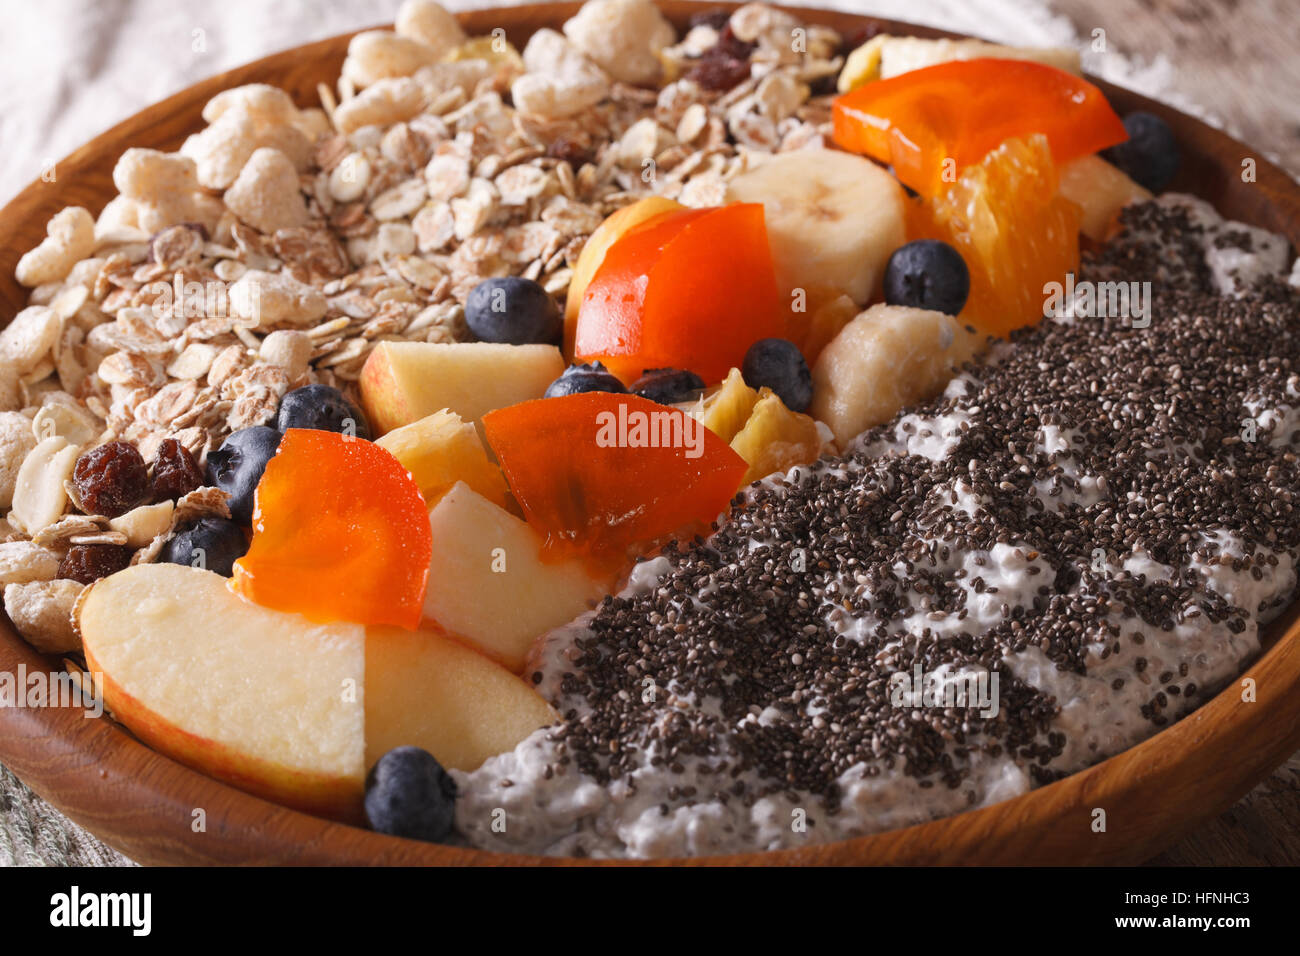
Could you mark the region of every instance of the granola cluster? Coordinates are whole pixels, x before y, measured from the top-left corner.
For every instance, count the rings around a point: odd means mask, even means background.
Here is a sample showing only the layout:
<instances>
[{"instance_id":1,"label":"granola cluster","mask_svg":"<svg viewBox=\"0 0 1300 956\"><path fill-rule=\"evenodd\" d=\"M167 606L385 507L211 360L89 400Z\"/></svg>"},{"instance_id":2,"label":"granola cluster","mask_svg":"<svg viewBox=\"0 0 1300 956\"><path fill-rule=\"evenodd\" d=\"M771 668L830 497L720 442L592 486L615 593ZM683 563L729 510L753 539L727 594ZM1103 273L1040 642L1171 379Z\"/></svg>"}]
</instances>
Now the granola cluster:
<instances>
[{"instance_id":1,"label":"granola cluster","mask_svg":"<svg viewBox=\"0 0 1300 956\"><path fill-rule=\"evenodd\" d=\"M562 301L584 241L610 212L652 193L698 207L721 203L728 178L748 168L752 155L823 145L829 140L829 94L843 61L841 36L760 3L699 17L682 37L649 0L592 0L559 31L540 29L519 52L498 32L472 38L433 0L407 0L393 29L354 36L336 88L320 85L320 107L301 108L282 90L261 83L223 91L204 107L205 125L172 154L133 147L113 169L118 195L98 214L71 206L51 218L44 241L20 259L16 278L32 289L29 304L0 334L0 571L6 610L21 632L47 652L77 648L68 617L82 585L59 574L69 548L96 544L133 549L132 561L152 561L178 525L226 509L222 494L209 487L112 518L85 512L71 480L79 456L108 441L130 442L150 462L166 438L180 442L199 467L229 433L270 419L286 391L315 382L355 395L361 369L374 343L389 340L456 341L467 338L462 304L484 278L511 275L530 277Z\"/></svg>"}]
</instances>

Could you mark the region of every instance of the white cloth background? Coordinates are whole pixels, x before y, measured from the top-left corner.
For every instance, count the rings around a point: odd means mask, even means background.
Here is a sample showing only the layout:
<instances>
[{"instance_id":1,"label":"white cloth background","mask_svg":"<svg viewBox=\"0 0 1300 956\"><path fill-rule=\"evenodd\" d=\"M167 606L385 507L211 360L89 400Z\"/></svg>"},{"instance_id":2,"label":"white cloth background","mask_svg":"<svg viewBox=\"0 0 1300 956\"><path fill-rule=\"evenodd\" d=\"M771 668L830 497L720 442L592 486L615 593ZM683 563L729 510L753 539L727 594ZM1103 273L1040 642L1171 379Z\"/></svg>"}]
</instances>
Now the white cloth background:
<instances>
[{"instance_id":1,"label":"white cloth background","mask_svg":"<svg viewBox=\"0 0 1300 956\"><path fill-rule=\"evenodd\" d=\"M133 113L199 80L279 50L351 30L391 22L401 0L0 0L5 25L0 36L0 203L5 202L41 174L42 168ZM1076 44L1080 42L1068 20L1051 13L1046 0L802 0L808 4L882 15L1022 44ZM1168 68L1162 61L1140 65L1114 53L1086 59L1089 70L1168 100ZM450 10L509 5L513 0L443 0Z\"/></svg>"}]
</instances>

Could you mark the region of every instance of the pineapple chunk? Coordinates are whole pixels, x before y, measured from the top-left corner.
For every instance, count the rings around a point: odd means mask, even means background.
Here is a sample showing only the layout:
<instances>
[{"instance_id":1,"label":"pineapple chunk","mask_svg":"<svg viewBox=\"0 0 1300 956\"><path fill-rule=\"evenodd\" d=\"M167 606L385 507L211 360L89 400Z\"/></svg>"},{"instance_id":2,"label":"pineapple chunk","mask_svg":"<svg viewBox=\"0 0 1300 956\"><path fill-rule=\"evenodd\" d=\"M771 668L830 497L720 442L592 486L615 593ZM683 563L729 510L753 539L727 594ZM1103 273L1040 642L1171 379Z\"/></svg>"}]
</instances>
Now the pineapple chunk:
<instances>
[{"instance_id":1,"label":"pineapple chunk","mask_svg":"<svg viewBox=\"0 0 1300 956\"><path fill-rule=\"evenodd\" d=\"M743 427L758 400L758 393L746 384L739 369L733 368L718 391L707 397L691 411L692 415L725 442L730 442Z\"/></svg>"},{"instance_id":2,"label":"pineapple chunk","mask_svg":"<svg viewBox=\"0 0 1300 956\"><path fill-rule=\"evenodd\" d=\"M1116 229L1120 210L1129 203L1150 199L1152 194L1116 167L1096 155L1087 155L1062 165L1059 170L1059 193L1082 208L1080 231L1089 238L1101 242L1109 238Z\"/></svg>"},{"instance_id":3,"label":"pineapple chunk","mask_svg":"<svg viewBox=\"0 0 1300 956\"><path fill-rule=\"evenodd\" d=\"M376 444L393 454L412 475L428 505L432 507L444 493L458 481L462 481L483 497L502 507L506 507L507 486L499 467L490 461L476 428L453 412L445 409L394 430L377 439Z\"/></svg>"},{"instance_id":4,"label":"pineapple chunk","mask_svg":"<svg viewBox=\"0 0 1300 956\"><path fill-rule=\"evenodd\" d=\"M743 481L746 484L777 472L785 472L796 465L809 463L817 459L821 453L822 440L815 422L811 417L789 410L775 393L763 387L759 398L744 426L731 442L731 447L750 464Z\"/></svg>"}]
</instances>

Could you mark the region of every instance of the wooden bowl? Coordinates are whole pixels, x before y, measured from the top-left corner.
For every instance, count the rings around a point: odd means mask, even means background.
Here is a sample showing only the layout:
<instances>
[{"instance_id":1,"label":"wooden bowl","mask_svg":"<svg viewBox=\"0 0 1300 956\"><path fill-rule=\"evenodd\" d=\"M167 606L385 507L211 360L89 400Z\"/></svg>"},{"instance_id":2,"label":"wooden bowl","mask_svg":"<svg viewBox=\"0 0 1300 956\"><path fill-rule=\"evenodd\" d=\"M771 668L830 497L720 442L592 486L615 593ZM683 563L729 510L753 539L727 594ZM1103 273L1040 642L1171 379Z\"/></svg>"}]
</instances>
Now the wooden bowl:
<instances>
[{"instance_id":1,"label":"wooden bowl","mask_svg":"<svg viewBox=\"0 0 1300 956\"><path fill-rule=\"evenodd\" d=\"M1300 608L1299 603L1269 630L1265 653L1244 672L1256 683L1256 700L1245 704L1235 683L1188 717L1134 748L1069 778L997 805L902 830L805 849L672 862L744 864L1063 864L1138 863L1163 850L1191 828L1223 811L1300 747ZM579 861L502 855L403 840L320 819L264 801L197 773L144 746L110 719L87 719L76 709L0 709L0 761L67 815L136 861L161 864L445 864L574 863ZM285 87L302 106L317 104L317 82L333 83L342 65L349 34L277 54L199 83L118 125L57 163L57 181L33 183L0 212L0 318L5 323L26 304L27 292L12 279L19 255L40 242L48 218L67 204L98 211L114 194L110 173L119 154L131 145L173 150L202 125L200 109L219 90L256 81ZM1183 167L1173 188L1194 191L1227 215L1284 234L1300 246L1300 187L1276 167L1258 158L1256 182L1242 182L1242 161L1254 155L1249 148L1188 116L1128 91L1101 83L1118 110L1147 109L1169 121L1183 149ZM501 26L518 47L539 27L559 27L581 4L571 2L465 13L459 19L472 35ZM40 656L16 634L7 620L0 621L0 671L60 670L60 662ZM799 17L853 34L873 19L841 12L797 9ZM700 6L682 0L661 4L679 29ZM873 21L890 33L942 36L940 31L889 21ZM1106 810L1105 833L1092 831L1096 808ZM197 808L206 812L206 833L192 830Z\"/></svg>"}]
</instances>

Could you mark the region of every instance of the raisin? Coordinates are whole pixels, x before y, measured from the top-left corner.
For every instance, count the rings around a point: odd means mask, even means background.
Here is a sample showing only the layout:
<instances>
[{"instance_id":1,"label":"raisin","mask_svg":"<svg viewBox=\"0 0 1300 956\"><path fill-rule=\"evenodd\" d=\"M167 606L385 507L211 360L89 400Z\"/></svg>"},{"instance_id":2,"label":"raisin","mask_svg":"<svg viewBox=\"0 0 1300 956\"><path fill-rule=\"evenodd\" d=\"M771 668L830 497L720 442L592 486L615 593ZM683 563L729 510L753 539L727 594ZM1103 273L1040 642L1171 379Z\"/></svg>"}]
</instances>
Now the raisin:
<instances>
[{"instance_id":1,"label":"raisin","mask_svg":"<svg viewBox=\"0 0 1300 956\"><path fill-rule=\"evenodd\" d=\"M832 95L837 92L837 75L832 73L818 78L814 80L809 84L810 92L810 97L818 97Z\"/></svg>"},{"instance_id":2,"label":"raisin","mask_svg":"<svg viewBox=\"0 0 1300 956\"><path fill-rule=\"evenodd\" d=\"M142 501L148 492L148 473L146 465L138 450L132 444L122 441L112 441L96 447L78 458L74 466L73 481L86 514L94 514L112 518L124 514Z\"/></svg>"},{"instance_id":3,"label":"raisin","mask_svg":"<svg viewBox=\"0 0 1300 956\"><path fill-rule=\"evenodd\" d=\"M120 571L129 565L134 549L126 545L99 544L71 546L60 562L57 576L62 579L69 579L88 585L99 579Z\"/></svg>"},{"instance_id":4,"label":"raisin","mask_svg":"<svg viewBox=\"0 0 1300 956\"><path fill-rule=\"evenodd\" d=\"M750 68L748 62L724 57L703 56L688 74L687 78L694 81L703 89L714 91L723 91L732 89L750 76Z\"/></svg>"},{"instance_id":5,"label":"raisin","mask_svg":"<svg viewBox=\"0 0 1300 956\"><path fill-rule=\"evenodd\" d=\"M705 89L715 91L725 91L733 88L750 76L749 54L755 49L756 44L739 40L728 25L721 31L718 41L701 56L688 74L689 78Z\"/></svg>"},{"instance_id":6,"label":"raisin","mask_svg":"<svg viewBox=\"0 0 1300 956\"><path fill-rule=\"evenodd\" d=\"M720 8L699 13L693 14L688 21L688 27L693 28L700 26L707 26L720 31L728 26L731 15L730 10Z\"/></svg>"},{"instance_id":7,"label":"raisin","mask_svg":"<svg viewBox=\"0 0 1300 956\"><path fill-rule=\"evenodd\" d=\"M154 460L151 499L153 503L169 500L176 500L203 485L203 474L189 451L175 439L167 438L161 442Z\"/></svg>"},{"instance_id":8,"label":"raisin","mask_svg":"<svg viewBox=\"0 0 1300 956\"><path fill-rule=\"evenodd\" d=\"M705 56L716 56L739 60L747 60L750 55L757 47L757 43L740 40L728 24L720 33L718 40L710 50L706 51Z\"/></svg>"},{"instance_id":9,"label":"raisin","mask_svg":"<svg viewBox=\"0 0 1300 956\"><path fill-rule=\"evenodd\" d=\"M594 161L594 156L591 150L577 141L567 137L561 136L549 144L547 150L547 156L568 162L575 171L583 165Z\"/></svg>"}]
</instances>

